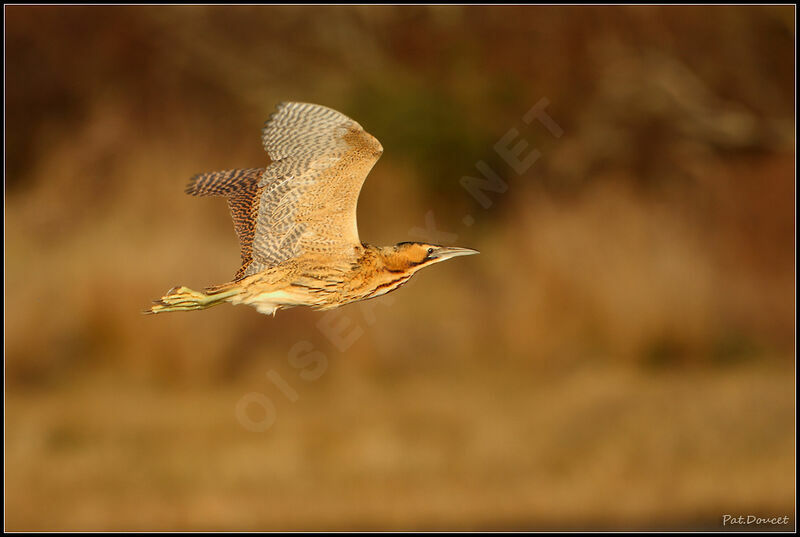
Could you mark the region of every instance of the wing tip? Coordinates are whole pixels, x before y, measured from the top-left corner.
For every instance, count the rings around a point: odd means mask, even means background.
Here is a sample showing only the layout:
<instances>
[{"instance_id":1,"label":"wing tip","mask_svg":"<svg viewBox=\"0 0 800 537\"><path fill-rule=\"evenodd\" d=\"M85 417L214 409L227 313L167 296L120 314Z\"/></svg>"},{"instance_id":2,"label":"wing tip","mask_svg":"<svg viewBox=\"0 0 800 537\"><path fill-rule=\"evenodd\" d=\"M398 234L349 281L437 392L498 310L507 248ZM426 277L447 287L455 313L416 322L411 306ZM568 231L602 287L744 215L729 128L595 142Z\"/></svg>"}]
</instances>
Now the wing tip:
<instances>
[{"instance_id":1,"label":"wing tip","mask_svg":"<svg viewBox=\"0 0 800 537\"><path fill-rule=\"evenodd\" d=\"M185 195L186 194L195 196L200 195L200 191L198 186L198 182L200 177L205 174L199 173L191 177L188 182L184 190Z\"/></svg>"}]
</instances>

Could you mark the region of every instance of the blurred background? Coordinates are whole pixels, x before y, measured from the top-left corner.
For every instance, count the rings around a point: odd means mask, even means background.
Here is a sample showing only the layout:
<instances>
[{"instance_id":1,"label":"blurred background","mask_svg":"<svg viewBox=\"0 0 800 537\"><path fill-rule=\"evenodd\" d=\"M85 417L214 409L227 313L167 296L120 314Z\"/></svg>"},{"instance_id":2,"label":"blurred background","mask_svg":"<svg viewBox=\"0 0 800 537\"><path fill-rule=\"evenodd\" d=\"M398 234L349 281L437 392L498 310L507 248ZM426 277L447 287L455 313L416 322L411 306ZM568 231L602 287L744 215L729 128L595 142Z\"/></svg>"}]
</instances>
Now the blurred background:
<instances>
[{"instance_id":1,"label":"blurred background","mask_svg":"<svg viewBox=\"0 0 800 537\"><path fill-rule=\"evenodd\" d=\"M794 526L794 197L794 7L189 7L114 7L6 6L5 169L5 510L8 530L720 529L723 515L789 516ZM359 206L360 238L375 245L425 239L479 249L483 254L436 266L394 294L324 314L299 307L267 318L251 308L224 306L201 312L146 317L139 312L176 283L196 288L229 280L239 266L239 248L223 199L186 197L184 184L196 172L265 165L259 129L281 99L321 103L350 115L381 141L386 151L364 186ZM493 148L511 128L542 156L520 175ZM488 209L461 186L461 177L480 177L476 163L483 160L509 187L502 193L486 190ZM556 139L542 124L521 119L540 100L564 134Z\"/></svg>"}]
</instances>

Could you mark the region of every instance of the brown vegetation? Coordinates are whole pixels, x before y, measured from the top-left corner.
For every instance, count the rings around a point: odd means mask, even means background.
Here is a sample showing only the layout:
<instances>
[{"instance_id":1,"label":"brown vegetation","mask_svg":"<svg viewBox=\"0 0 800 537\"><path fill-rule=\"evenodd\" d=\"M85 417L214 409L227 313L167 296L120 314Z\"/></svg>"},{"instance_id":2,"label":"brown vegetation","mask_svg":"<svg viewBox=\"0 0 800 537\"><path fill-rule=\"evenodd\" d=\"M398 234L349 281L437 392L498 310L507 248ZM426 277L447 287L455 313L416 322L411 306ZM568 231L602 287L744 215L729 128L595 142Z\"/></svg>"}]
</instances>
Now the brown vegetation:
<instances>
[{"instance_id":1,"label":"brown vegetation","mask_svg":"<svg viewBox=\"0 0 800 537\"><path fill-rule=\"evenodd\" d=\"M794 10L786 7L105 7L7 6L6 11L6 529L402 529L719 528L723 514L791 515L794 502ZM483 254L431 269L391 296L323 314L298 308L268 318L247 308L223 306L204 312L147 317L140 310L176 282L198 287L227 280L238 268L238 245L223 201L184 196L185 182L198 171L265 165L258 129L280 99L319 102L352 116L380 140L386 151L365 184L358 210L361 239L378 245L417 239L433 217L443 242L476 248ZM246 393L264 393L275 406L275 424L265 432L250 432L237 419L237 404ZM542 156L520 175L497 154L493 145L512 128ZM475 176L482 160L509 186L505 193L486 192L492 206L484 208L459 183L462 176ZM526 125L521 117L543 97L564 134L556 139L537 122ZM318 377L293 365L312 348L327 359Z\"/></svg>"}]
</instances>

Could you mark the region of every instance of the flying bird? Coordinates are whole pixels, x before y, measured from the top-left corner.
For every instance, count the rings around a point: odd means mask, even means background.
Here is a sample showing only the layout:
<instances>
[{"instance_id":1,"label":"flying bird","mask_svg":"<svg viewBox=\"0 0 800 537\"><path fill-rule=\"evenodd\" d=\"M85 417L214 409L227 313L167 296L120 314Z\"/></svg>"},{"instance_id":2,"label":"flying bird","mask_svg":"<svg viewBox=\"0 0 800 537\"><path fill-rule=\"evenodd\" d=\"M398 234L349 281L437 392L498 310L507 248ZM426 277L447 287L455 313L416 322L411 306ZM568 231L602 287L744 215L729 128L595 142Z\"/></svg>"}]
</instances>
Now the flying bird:
<instances>
[{"instance_id":1,"label":"flying bird","mask_svg":"<svg viewBox=\"0 0 800 537\"><path fill-rule=\"evenodd\" d=\"M421 269L457 256L476 254L476 250L405 241L392 246L374 246L360 242L356 219L357 200L364 180L383 152L381 144L355 121L332 109L316 104L285 102L279 104L263 128L262 143L271 161L266 168L237 169L200 174L191 179L185 192L197 196L223 196L227 199L241 247L242 265L230 282L209 287L201 293L183 286L174 287L144 313L200 310L225 302L254 306L261 314L273 314L280 309L303 305L322 310L383 295L400 287Z\"/></svg>"}]
</instances>

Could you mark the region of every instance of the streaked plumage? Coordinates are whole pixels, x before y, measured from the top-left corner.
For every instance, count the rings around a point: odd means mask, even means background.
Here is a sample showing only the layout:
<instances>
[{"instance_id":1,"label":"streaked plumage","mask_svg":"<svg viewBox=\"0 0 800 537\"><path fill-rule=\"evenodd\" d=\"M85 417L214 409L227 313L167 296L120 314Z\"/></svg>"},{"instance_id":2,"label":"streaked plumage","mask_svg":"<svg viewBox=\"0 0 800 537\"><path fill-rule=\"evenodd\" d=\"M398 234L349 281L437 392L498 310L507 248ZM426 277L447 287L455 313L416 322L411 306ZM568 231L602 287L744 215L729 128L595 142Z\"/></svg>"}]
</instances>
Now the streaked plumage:
<instances>
[{"instance_id":1,"label":"streaked plumage","mask_svg":"<svg viewBox=\"0 0 800 537\"><path fill-rule=\"evenodd\" d=\"M253 305L261 313L274 313L281 308L306 305L319 309L328 309L352 302L382 295L399 287L421 268L456 256L477 253L473 250L443 247L421 243L403 243L387 247L376 247L360 242L356 220L357 201L364 180L383 152L381 144L357 123L341 113L320 105L288 102L280 104L264 127L262 140L271 162L266 168L238 169L201 174L192 178L185 192L197 196L215 195L226 196L241 246L242 265L231 282L208 288L202 293L183 287L173 288L149 309L148 313L203 309L222 302Z\"/></svg>"}]
</instances>

